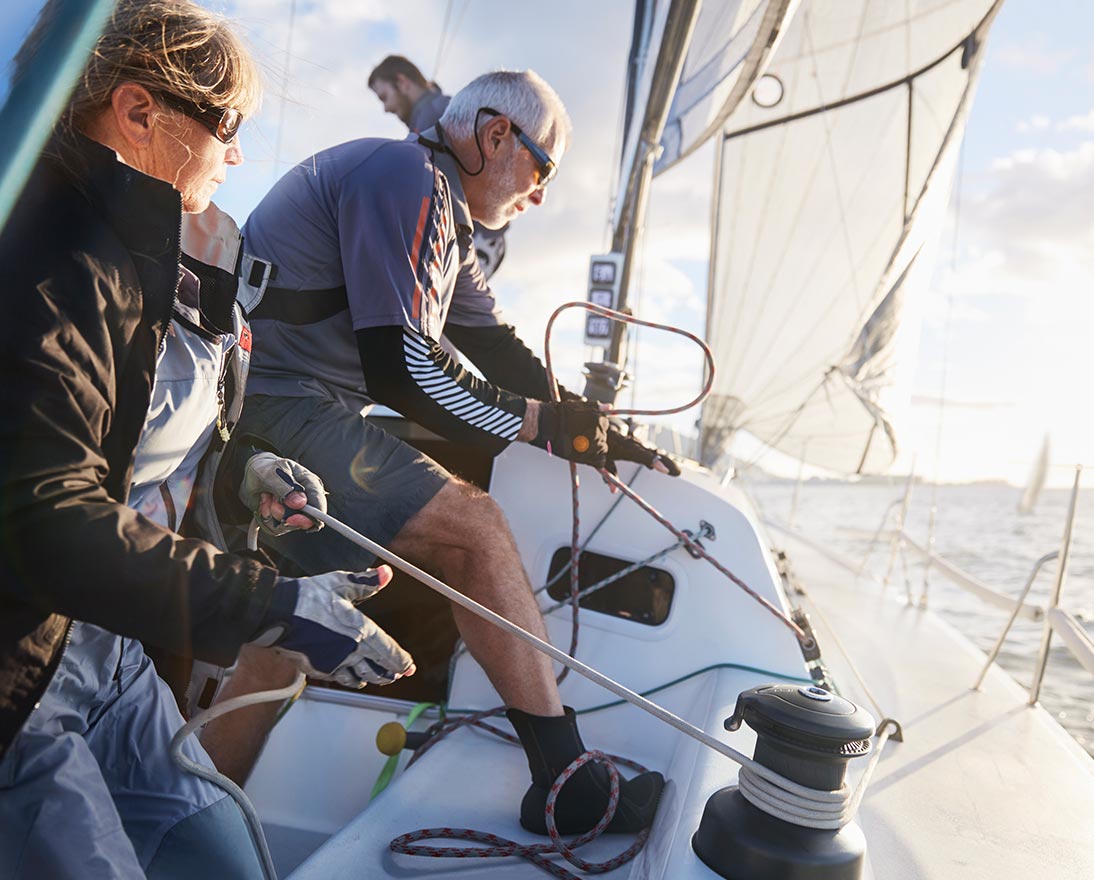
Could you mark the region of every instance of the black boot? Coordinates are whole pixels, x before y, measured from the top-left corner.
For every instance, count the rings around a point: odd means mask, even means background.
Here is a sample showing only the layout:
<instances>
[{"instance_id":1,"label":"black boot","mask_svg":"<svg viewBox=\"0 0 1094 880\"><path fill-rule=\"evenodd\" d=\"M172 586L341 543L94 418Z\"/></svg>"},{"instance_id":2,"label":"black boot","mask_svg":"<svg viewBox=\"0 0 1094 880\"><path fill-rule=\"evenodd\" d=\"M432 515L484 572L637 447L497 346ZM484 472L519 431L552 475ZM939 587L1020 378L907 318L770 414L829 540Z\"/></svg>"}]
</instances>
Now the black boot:
<instances>
[{"instance_id":1,"label":"black boot","mask_svg":"<svg viewBox=\"0 0 1094 880\"><path fill-rule=\"evenodd\" d=\"M547 834L545 811L546 800L551 786L566 767L586 750L579 733L573 709L566 707L564 716L537 716L509 708L507 714L527 755L533 783L522 800L520 823L525 829L537 834ZM564 835L580 834L594 827L604 814L610 794L610 775L605 765L590 762L581 767L564 786L555 802L555 818L558 831ZM608 833L634 833L648 827L652 822L665 780L659 772L647 772L628 780L620 779L620 797L616 812L607 828Z\"/></svg>"}]
</instances>

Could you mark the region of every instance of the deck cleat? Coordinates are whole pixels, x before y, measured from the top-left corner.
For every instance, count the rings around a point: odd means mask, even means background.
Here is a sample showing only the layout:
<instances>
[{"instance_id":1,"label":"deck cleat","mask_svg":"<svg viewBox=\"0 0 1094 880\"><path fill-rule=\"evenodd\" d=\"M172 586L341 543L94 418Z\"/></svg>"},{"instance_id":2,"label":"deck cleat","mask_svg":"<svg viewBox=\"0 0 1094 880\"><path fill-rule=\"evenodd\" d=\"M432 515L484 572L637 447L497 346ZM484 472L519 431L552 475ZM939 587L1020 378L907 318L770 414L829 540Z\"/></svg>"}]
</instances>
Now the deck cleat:
<instances>
[{"instance_id":1,"label":"deck cleat","mask_svg":"<svg viewBox=\"0 0 1094 880\"><path fill-rule=\"evenodd\" d=\"M858 880L862 875L866 850L865 837L856 823L833 816L828 820L834 827L807 827L785 812L778 818L779 807L764 806L762 794L754 794L753 775L742 766L740 785L724 788L710 797L691 845L702 861L720 876L734 880ZM754 760L791 781L823 794L842 790L849 760L868 754L876 725L868 712L821 687L777 684L755 687L740 693L733 715L725 721L726 730L738 730L743 722L757 732Z\"/></svg>"}]
</instances>

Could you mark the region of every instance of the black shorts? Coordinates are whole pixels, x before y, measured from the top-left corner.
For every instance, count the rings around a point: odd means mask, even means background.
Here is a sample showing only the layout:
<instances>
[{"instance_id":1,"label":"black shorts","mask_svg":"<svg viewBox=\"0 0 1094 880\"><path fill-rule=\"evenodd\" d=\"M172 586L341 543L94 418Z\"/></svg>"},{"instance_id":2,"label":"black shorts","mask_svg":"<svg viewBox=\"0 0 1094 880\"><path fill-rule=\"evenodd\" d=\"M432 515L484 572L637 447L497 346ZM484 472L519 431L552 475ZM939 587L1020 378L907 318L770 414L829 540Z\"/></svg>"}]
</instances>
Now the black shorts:
<instances>
[{"instance_id":1,"label":"black shorts","mask_svg":"<svg viewBox=\"0 0 1094 880\"><path fill-rule=\"evenodd\" d=\"M253 395L248 396L235 434L245 449L247 437L255 438L259 445L305 466L321 478L328 494L328 512L360 533L386 547L412 517L430 501L452 476L435 461L329 397L314 395L306 397L276 397ZM315 533L293 533L277 538L264 535L261 541L297 565L305 575L335 570L360 570L374 565L374 556L328 528Z\"/></svg>"}]
</instances>

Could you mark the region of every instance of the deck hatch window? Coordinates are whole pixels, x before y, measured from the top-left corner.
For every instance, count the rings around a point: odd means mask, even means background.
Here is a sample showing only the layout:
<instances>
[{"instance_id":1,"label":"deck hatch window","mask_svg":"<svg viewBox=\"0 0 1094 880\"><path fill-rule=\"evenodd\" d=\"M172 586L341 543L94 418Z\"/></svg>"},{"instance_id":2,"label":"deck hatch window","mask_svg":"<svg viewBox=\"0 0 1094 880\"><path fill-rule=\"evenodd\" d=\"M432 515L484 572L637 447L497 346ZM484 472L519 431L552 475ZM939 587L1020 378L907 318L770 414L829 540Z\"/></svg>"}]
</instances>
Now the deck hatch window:
<instances>
[{"instance_id":1,"label":"deck hatch window","mask_svg":"<svg viewBox=\"0 0 1094 880\"><path fill-rule=\"evenodd\" d=\"M580 606L587 610L622 618L650 626L660 625L667 619L675 590L675 579L665 570L649 566L644 566L581 598ZM633 565L633 561L586 551L581 555L579 563L579 584L582 591ZM564 572L548 589L548 595L556 601L568 601L570 593L569 574ZM548 582L569 565L571 548L563 547L556 551L550 563Z\"/></svg>"}]
</instances>

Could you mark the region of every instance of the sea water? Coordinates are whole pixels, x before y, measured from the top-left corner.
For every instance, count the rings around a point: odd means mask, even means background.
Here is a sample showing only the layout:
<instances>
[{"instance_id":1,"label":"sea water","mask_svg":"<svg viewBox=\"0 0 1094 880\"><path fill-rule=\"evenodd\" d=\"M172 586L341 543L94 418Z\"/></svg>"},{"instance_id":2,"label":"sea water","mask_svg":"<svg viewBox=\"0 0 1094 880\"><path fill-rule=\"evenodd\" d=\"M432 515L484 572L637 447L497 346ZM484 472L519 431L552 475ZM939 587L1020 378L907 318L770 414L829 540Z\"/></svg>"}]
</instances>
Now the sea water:
<instances>
[{"instance_id":1,"label":"sea water","mask_svg":"<svg viewBox=\"0 0 1094 880\"><path fill-rule=\"evenodd\" d=\"M935 505L934 552L1001 593L1017 597L1038 558L1060 548L1071 494L1069 489L1045 489L1031 515L1016 512L1022 489L993 484L931 486L913 485L905 530L916 543L926 547L931 506ZM905 484L849 483L810 480L800 484L796 506L794 482L748 480L744 483L765 517L786 525L793 509L793 526L810 537L821 540L857 564L868 557L868 569L883 578L891 560L889 543L873 545L870 539L889 509L888 529L894 526ZM1040 696L1042 705L1094 756L1094 676L1085 671L1058 637L1054 637ZM956 587L937 571L927 571L927 604L986 653L991 650L1010 615ZM1080 495L1067 574L1059 603L1094 637L1094 490L1093 486ZM1021 619L1016 620L997 662L1027 689L1033 677L1043 624ZM890 576L890 589L904 595L906 579L916 600L924 587L925 567L910 550L903 561L898 554ZM1049 601L1058 564L1052 560L1044 565L1027 601L1044 606Z\"/></svg>"}]
</instances>

